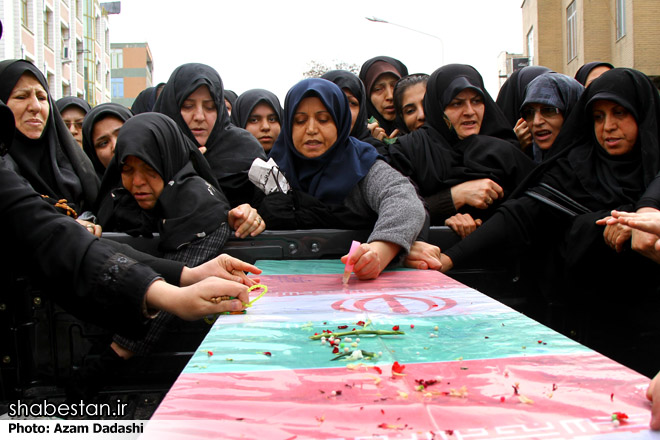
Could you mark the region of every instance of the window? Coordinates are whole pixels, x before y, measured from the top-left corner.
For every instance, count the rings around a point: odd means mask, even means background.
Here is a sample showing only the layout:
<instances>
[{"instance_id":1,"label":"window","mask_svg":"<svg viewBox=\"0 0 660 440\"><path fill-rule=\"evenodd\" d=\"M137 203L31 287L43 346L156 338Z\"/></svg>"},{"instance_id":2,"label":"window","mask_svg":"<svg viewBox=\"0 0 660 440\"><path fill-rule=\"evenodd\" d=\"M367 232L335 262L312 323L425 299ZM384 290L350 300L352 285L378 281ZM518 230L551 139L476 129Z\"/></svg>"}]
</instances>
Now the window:
<instances>
[{"instance_id":1,"label":"window","mask_svg":"<svg viewBox=\"0 0 660 440\"><path fill-rule=\"evenodd\" d=\"M53 12L47 9L45 9L43 16L44 18L43 37L44 44L49 47L51 47L51 28L52 18Z\"/></svg>"},{"instance_id":2,"label":"window","mask_svg":"<svg viewBox=\"0 0 660 440\"><path fill-rule=\"evenodd\" d=\"M77 19L81 20L82 22L83 12L82 4L81 0L74 0L74 3L75 11Z\"/></svg>"},{"instance_id":3,"label":"window","mask_svg":"<svg viewBox=\"0 0 660 440\"><path fill-rule=\"evenodd\" d=\"M114 69L119 69L123 68L123 50L121 49L111 49L111 68Z\"/></svg>"},{"instance_id":4,"label":"window","mask_svg":"<svg viewBox=\"0 0 660 440\"><path fill-rule=\"evenodd\" d=\"M29 0L21 0L21 24L25 27L29 29L30 28L29 15L30 9Z\"/></svg>"},{"instance_id":5,"label":"window","mask_svg":"<svg viewBox=\"0 0 660 440\"><path fill-rule=\"evenodd\" d=\"M569 62L577 56L577 18L576 5L574 0L567 8L567 61Z\"/></svg>"},{"instance_id":6,"label":"window","mask_svg":"<svg viewBox=\"0 0 660 440\"><path fill-rule=\"evenodd\" d=\"M527 54L529 61L528 65L534 65L534 28L532 27L528 33L527 36Z\"/></svg>"},{"instance_id":7,"label":"window","mask_svg":"<svg viewBox=\"0 0 660 440\"><path fill-rule=\"evenodd\" d=\"M618 40L622 38L626 35L626 25L625 20L626 22L625 9L625 0L616 0L616 39Z\"/></svg>"},{"instance_id":8,"label":"window","mask_svg":"<svg viewBox=\"0 0 660 440\"><path fill-rule=\"evenodd\" d=\"M112 98L123 98L124 96L124 78L111 78L111 94Z\"/></svg>"}]
</instances>

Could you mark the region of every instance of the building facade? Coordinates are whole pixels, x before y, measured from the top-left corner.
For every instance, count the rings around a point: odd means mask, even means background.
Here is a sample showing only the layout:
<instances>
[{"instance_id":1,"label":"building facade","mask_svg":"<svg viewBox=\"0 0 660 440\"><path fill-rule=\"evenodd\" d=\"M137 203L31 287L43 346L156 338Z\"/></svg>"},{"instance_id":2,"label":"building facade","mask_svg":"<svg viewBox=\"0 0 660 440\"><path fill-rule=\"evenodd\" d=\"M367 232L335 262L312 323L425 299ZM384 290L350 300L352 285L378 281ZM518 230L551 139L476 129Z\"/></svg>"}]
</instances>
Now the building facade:
<instances>
[{"instance_id":1,"label":"building facade","mask_svg":"<svg viewBox=\"0 0 660 440\"><path fill-rule=\"evenodd\" d=\"M111 43L111 91L112 101L130 108L138 94L145 89L153 85L153 61L150 49L148 43Z\"/></svg>"},{"instance_id":2,"label":"building facade","mask_svg":"<svg viewBox=\"0 0 660 440\"><path fill-rule=\"evenodd\" d=\"M656 0L523 0L522 4L524 51L525 56L530 56L532 65L542 65L571 76L585 63L593 61L606 61L618 67L630 67L639 70L652 77L660 75L660 47L657 43L660 39L660 1Z\"/></svg>"},{"instance_id":3,"label":"building facade","mask_svg":"<svg viewBox=\"0 0 660 440\"><path fill-rule=\"evenodd\" d=\"M34 63L44 74L47 79L50 91L55 100L65 96L77 96L86 100L92 105L110 101L111 74L110 69L110 40L107 14L98 0L0 0L0 15L4 28L3 36L0 42L0 59L25 59Z\"/></svg>"}]
</instances>

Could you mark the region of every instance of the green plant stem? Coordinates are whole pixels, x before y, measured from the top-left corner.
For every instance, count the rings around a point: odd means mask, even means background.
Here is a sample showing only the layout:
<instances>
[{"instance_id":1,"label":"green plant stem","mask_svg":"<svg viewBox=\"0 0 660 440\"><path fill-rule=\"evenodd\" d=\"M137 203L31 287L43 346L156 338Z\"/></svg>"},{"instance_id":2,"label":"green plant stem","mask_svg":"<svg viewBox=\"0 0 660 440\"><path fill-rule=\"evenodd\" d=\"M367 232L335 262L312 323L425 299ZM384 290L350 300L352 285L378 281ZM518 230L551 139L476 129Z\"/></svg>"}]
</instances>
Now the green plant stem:
<instances>
[{"instance_id":1,"label":"green plant stem","mask_svg":"<svg viewBox=\"0 0 660 440\"><path fill-rule=\"evenodd\" d=\"M329 338L331 337L338 338L355 335L393 335L406 334L402 331L382 330L367 330L364 329L360 330L356 330L343 332L323 333L315 335L308 337L313 340L318 340L324 337Z\"/></svg>"}]
</instances>

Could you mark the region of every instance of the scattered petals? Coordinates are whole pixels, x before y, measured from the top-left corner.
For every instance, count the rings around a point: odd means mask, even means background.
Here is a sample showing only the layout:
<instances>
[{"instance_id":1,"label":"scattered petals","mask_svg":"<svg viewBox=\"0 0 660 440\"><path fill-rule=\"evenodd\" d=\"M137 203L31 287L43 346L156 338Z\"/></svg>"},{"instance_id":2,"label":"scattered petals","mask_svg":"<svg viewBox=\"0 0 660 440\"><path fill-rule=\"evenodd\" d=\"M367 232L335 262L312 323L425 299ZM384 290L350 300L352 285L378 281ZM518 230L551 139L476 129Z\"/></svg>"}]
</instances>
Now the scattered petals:
<instances>
[{"instance_id":1,"label":"scattered petals","mask_svg":"<svg viewBox=\"0 0 660 440\"><path fill-rule=\"evenodd\" d=\"M213 356L213 351L209 350L208 349L207 353L209 357Z\"/></svg>"},{"instance_id":2,"label":"scattered petals","mask_svg":"<svg viewBox=\"0 0 660 440\"><path fill-rule=\"evenodd\" d=\"M521 403L528 404L533 404L534 402L534 401L530 399L523 395L519 395L518 397Z\"/></svg>"},{"instance_id":3,"label":"scattered petals","mask_svg":"<svg viewBox=\"0 0 660 440\"><path fill-rule=\"evenodd\" d=\"M392 373L402 374L403 370L405 369L405 365L402 365L397 362L396 360L392 366Z\"/></svg>"},{"instance_id":4,"label":"scattered petals","mask_svg":"<svg viewBox=\"0 0 660 440\"><path fill-rule=\"evenodd\" d=\"M614 393L611 393L610 398L613 403L614 397Z\"/></svg>"},{"instance_id":5,"label":"scattered petals","mask_svg":"<svg viewBox=\"0 0 660 440\"><path fill-rule=\"evenodd\" d=\"M514 390L514 395L519 395L519 383L517 382L513 385L512 386Z\"/></svg>"},{"instance_id":6,"label":"scattered petals","mask_svg":"<svg viewBox=\"0 0 660 440\"><path fill-rule=\"evenodd\" d=\"M381 368L377 366L373 366L373 368L379 373L377 374L382 374L382 370Z\"/></svg>"},{"instance_id":7,"label":"scattered petals","mask_svg":"<svg viewBox=\"0 0 660 440\"><path fill-rule=\"evenodd\" d=\"M612 421L616 421L615 420L622 424L627 422L628 417L629 419L628 415L622 412L615 412L613 413L612 414Z\"/></svg>"},{"instance_id":8,"label":"scattered petals","mask_svg":"<svg viewBox=\"0 0 660 440\"><path fill-rule=\"evenodd\" d=\"M400 325L396 325L392 327L393 332L394 331L398 331L400 327L398 326Z\"/></svg>"},{"instance_id":9,"label":"scattered petals","mask_svg":"<svg viewBox=\"0 0 660 440\"><path fill-rule=\"evenodd\" d=\"M346 329L349 327L346 325L341 325L336 328L340 329Z\"/></svg>"},{"instance_id":10,"label":"scattered petals","mask_svg":"<svg viewBox=\"0 0 660 440\"><path fill-rule=\"evenodd\" d=\"M365 322L363 321L358 321L356 324L356 325L364 327L365 326Z\"/></svg>"},{"instance_id":11,"label":"scattered petals","mask_svg":"<svg viewBox=\"0 0 660 440\"><path fill-rule=\"evenodd\" d=\"M337 354L339 351L339 347L335 346L334 347L332 351L333 354Z\"/></svg>"},{"instance_id":12,"label":"scattered petals","mask_svg":"<svg viewBox=\"0 0 660 440\"><path fill-rule=\"evenodd\" d=\"M407 399L409 395L407 395L409 394L403 391L397 391L399 395L399 397L404 398L402 399Z\"/></svg>"},{"instance_id":13,"label":"scattered petals","mask_svg":"<svg viewBox=\"0 0 660 440\"><path fill-rule=\"evenodd\" d=\"M552 391L556 391L558 387L557 386L554 382L552 386Z\"/></svg>"},{"instance_id":14,"label":"scattered petals","mask_svg":"<svg viewBox=\"0 0 660 440\"><path fill-rule=\"evenodd\" d=\"M265 355L266 356L271 357L272 355L272 353L270 352L262 352L261 354Z\"/></svg>"},{"instance_id":15,"label":"scattered petals","mask_svg":"<svg viewBox=\"0 0 660 440\"><path fill-rule=\"evenodd\" d=\"M322 414L322 416L318 417L320 416L315 417L317 418L315 419L321 423L325 420L325 418Z\"/></svg>"},{"instance_id":16,"label":"scattered petals","mask_svg":"<svg viewBox=\"0 0 660 440\"><path fill-rule=\"evenodd\" d=\"M500 402L503 403L506 401L506 398L503 396L500 397Z\"/></svg>"},{"instance_id":17,"label":"scattered petals","mask_svg":"<svg viewBox=\"0 0 660 440\"><path fill-rule=\"evenodd\" d=\"M462 386L459 390L451 389L450 390L448 394L451 397L467 398L468 394L466 386Z\"/></svg>"},{"instance_id":18,"label":"scattered petals","mask_svg":"<svg viewBox=\"0 0 660 440\"><path fill-rule=\"evenodd\" d=\"M411 324L410 327L412 329L414 329L415 325L414 327L414 324Z\"/></svg>"}]
</instances>

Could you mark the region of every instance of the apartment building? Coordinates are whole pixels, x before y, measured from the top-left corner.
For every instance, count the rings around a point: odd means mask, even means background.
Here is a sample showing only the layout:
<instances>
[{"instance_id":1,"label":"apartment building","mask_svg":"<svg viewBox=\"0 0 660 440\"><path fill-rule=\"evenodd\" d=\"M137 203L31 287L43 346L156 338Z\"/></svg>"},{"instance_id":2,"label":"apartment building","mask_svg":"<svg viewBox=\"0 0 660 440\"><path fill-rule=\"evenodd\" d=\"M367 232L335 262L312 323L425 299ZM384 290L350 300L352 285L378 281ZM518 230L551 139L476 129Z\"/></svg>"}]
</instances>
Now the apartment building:
<instances>
[{"instance_id":1,"label":"apartment building","mask_svg":"<svg viewBox=\"0 0 660 440\"><path fill-rule=\"evenodd\" d=\"M0 42L0 59L25 59L34 63L44 74L48 81L50 91L54 99L66 96L77 96L85 99L92 105L110 101L111 78L110 71L110 41L107 11L98 0L0 0L0 15L4 28L3 36Z\"/></svg>"},{"instance_id":2,"label":"apartment building","mask_svg":"<svg viewBox=\"0 0 660 440\"><path fill-rule=\"evenodd\" d=\"M558 72L573 76L580 66L590 61L607 61L616 66L634 68L643 72L652 77L660 75L660 22L660 1L656 0L523 0L522 5L524 49L524 55L530 57L530 64L546 66Z\"/></svg>"},{"instance_id":3,"label":"apartment building","mask_svg":"<svg viewBox=\"0 0 660 440\"><path fill-rule=\"evenodd\" d=\"M112 101L130 108L138 94L145 89L153 85L153 59L148 43L111 43L111 91Z\"/></svg>"}]
</instances>

